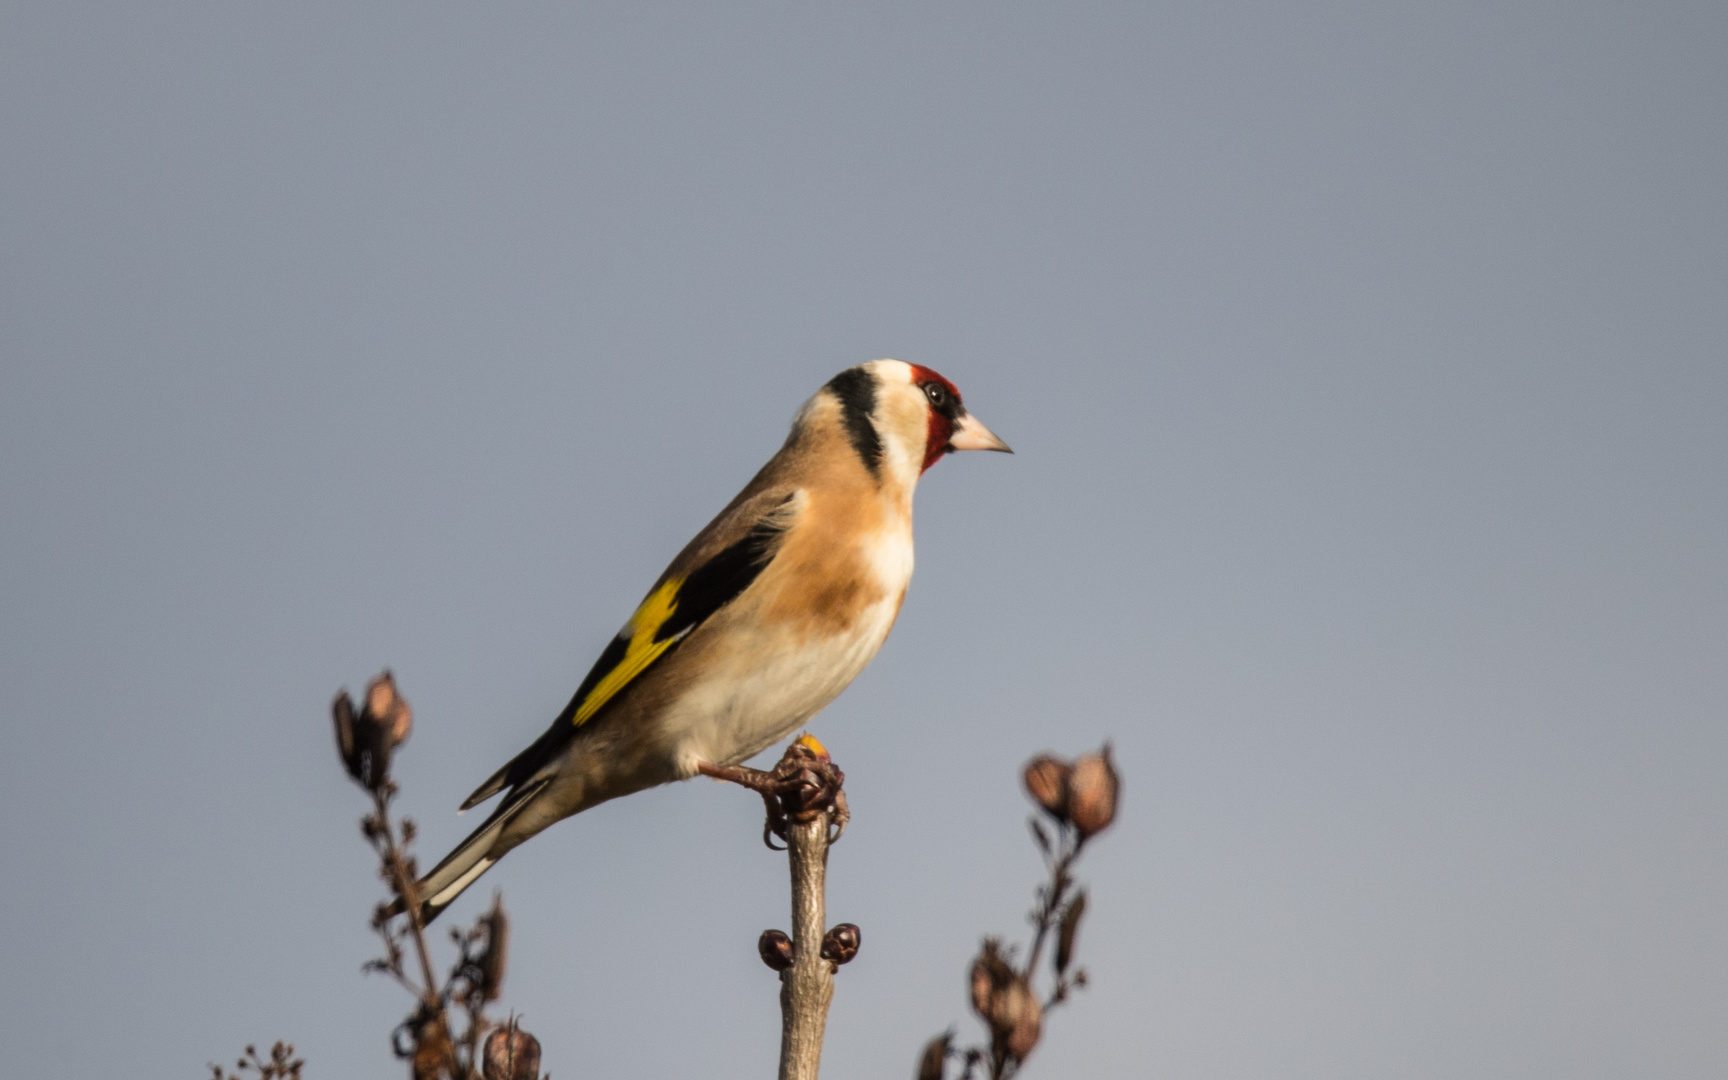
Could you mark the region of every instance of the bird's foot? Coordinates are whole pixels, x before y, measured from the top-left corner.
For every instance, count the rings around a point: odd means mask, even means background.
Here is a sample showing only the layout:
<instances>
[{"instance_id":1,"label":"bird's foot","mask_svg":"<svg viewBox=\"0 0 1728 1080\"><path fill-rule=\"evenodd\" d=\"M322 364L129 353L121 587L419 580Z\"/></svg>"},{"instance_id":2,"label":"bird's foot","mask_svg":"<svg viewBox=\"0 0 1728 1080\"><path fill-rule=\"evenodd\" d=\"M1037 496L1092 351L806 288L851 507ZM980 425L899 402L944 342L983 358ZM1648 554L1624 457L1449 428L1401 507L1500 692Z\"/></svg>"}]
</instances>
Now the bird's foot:
<instances>
[{"instance_id":1,"label":"bird's foot","mask_svg":"<svg viewBox=\"0 0 1728 1080\"><path fill-rule=\"evenodd\" d=\"M699 762L698 772L715 778L739 784L757 792L763 797L766 813L763 839L771 849L780 850L770 837L777 836L784 841L789 823L807 824L826 812L830 825L829 844L837 841L844 832L849 816L843 785L844 773L832 763L826 750L811 736L805 735L791 744L773 770L767 771L738 766L722 766Z\"/></svg>"}]
</instances>

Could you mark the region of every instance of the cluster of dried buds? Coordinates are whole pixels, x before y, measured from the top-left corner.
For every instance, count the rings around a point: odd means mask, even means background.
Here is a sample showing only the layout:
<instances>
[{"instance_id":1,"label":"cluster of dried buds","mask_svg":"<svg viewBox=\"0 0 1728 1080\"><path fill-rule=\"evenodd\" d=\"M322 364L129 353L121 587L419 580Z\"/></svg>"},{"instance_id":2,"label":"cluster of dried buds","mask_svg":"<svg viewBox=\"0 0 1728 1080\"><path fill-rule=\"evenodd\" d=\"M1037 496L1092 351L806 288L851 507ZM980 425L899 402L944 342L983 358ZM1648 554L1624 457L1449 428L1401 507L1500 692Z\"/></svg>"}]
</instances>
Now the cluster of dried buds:
<instances>
[{"instance_id":1,"label":"cluster of dried buds","mask_svg":"<svg viewBox=\"0 0 1728 1080\"><path fill-rule=\"evenodd\" d=\"M972 1005L990 1029L995 1056L1024 1060L1037 1044L1042 1030L1043 1008L1030 986L1028 974L1017 971L1002 951L1000 941L987 938L970 972Z\"/></svg>"},{"instance_id":2,"label":"cluster of dried buds","mask_svg":"<svg viewBox=\"0 0 1728 1080\"><path fill-rule=\"evenodd\" d=\"M332 709L339 754L349 775L371 791L379 791L388 780L391 753L409 737L412 725L412 714L407 701L398 693L391 671L385 670L368 684L361 709L357 714L345 688L334 700Z\"/></svg>"},{"instance_id":3,"label":"cluster of dried buds","mask_svg":"<svg viewBox=\"0 0 1728 1080\"><path fill-rule=\"evenodd\" d=\"M219 1066L212 1064L212 1080L300 1080L304 1061L294 1056L295 1049L294 1045L278 1041L273 1045L269 1059L264 1059L253 1045L245 1046L244 1056L237 1060L235 1072L227 1073Z\"/></svg>"},{"instance_id":4,"label":"cluster of dried buds","mask_svg":"<svg viewBox=\"0 0 1728 1080\"><path fill-rule=\"evenodd\" d=\"M850 962L857 954L861 945L861 930L856 924L840 923L828 930L821 943L819 956L837 967ZM777 972L787 971L794 963L794 946L791 937L777 928L763 931L758 941L758 952L765 965Z\"/></svg>"},{"instance_id":5,"label":"cluster of dried buds","mask_svg":"<svg viewBox=\"0 0 1728 1080\"><path fill-rule=\"evenodd\" d=\"M1023 777L1026 790L1035 802L1058 823L1072 826L1082 841L1104 830L1115 820L1119 790L1119 779L1111 759L1111 747L1107 742L1098 752L1085 754L1070 763L1048 754L1037 757L1026 766Z\"/></svg>"},{"instance_id":6,"label":"cluster of dried buds","mask_svg":"<svg viewBox=\"0 0 1728 1080\"><path fill-rule=\"evenodd\" d=\"M483 1040L477 1064L481 1080L541 1080L539 1071L541 1048L539 1041L531 1034L520 1028L513 1017L508 1024L493 1028ZM469 1078L475 1075L474 1067L462 1064L452 1040L436 1018L422 1034L410 1060L412 1080L448 1080L451 1076ZM453 1069L450 1063L453 1059L459 1063Z\"/></svg>"},{"instance_id":7,"label":"cluster of dried buds","mask_svg":"<svg viewBox=\"0 0 1728 1080\"><path fill-rule=\"evenodd\" d=\"M928 1042L920 1058L918 1080L944 1080L948 1059L959 1058L963 1067L962 1080L969 1080L981 1066L993 1080L1011 1078L1038 1044L1048 1010L1068 1000L1071 991L1086 984L1086 972L1074 966L1078 930L1086 908L1086 893L1077 887L1071 871L1086 841L1110 826L1116 817L1120 785L1108 744L1071 762L1046 753L1026 765L1022 778L1027 792L1046 817L1044 824L1035 815L1030 824L1049 873L1049 881L1040 887L1030 917L1035 933L1024 965L1016 965L1015 951L994 937L986 938L970 970L971 1004L991 1035L988 1047L955 1048L951 1031ZM1046 944L1054 936L1050 993L1042 1001L1032 985ZM1057 827L1054 839L1045 825L1052 823Z\"/></svg>"}]
</instances>

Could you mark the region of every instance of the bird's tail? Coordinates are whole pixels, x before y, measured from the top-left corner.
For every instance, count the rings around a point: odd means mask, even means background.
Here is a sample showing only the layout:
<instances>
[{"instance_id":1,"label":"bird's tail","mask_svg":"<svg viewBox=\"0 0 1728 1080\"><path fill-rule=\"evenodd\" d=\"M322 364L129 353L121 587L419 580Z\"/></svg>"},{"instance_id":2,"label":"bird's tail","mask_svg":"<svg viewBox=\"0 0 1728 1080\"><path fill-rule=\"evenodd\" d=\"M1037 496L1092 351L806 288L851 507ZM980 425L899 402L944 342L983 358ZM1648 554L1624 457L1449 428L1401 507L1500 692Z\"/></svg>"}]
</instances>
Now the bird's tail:
<instances>
[{"instance_id":1,"label":"bird's tail","mask_svg":"<svg viewBox=\"0 0 1728 1080\"><path fill-rule=\"evenodd\" d=\"M543 780L512 792L496 811L431 870L419 880L417 890L421 900L421 925L429 924L464 891L503 856L504 851L496 850L497 842L508 824L532 801L547 781ZM390 907L391 914L401 913L404 906L400 898Z\"/></svg>"}]
</instances>

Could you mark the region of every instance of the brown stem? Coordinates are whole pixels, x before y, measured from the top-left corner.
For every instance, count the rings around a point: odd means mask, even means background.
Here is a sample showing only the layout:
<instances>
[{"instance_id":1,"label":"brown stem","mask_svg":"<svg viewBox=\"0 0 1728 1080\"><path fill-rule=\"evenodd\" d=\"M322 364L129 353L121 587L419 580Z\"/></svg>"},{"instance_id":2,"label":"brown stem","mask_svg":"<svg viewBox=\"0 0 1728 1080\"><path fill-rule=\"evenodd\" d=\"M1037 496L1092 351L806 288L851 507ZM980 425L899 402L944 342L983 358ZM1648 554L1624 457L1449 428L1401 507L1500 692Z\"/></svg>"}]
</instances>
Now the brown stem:
<instances>
[{"instance_id":1,"label":"brown stem","mask_svg":"<svg viewBox=\"0 0 1728 1080\"><path fill-rule=\"evenodd\" d=\"M405 864L396 844L395 831L389 812L390 789L386 786L373 792L378 819L381 825L384 842L384 860L392 879L392 883L404 905L423 978L423 991L420 995L428 1007L436 1009L440 1004L437 993L438 983L434 975L430 955L424 939L424 929L420 917L420 908L417 884L407 872Z\"/></svg>"},{"instance_id":2,"label":"brown stem","mask_svg":"<svg viewBox=\"0 0 1728 1080\"><path fill-rule=\"evenodd\" d=\"M748 787L763 796L766 812L764 839L776 834L786 841L791 886L792 964L781 972L782 1039L779 1080L817 1080L827 1015L832 997L836 963L821 956L826 932L825 875L828 850L849 817L842 788L845 777L814 737L805 735L790 745L772 771L707 764L698 765L701 773Z\"/></svg>"},{"instance_id":3,"label":"brown stem","mask_svg":"<svg viewBox=\"0 0 1728 1080\"><path fill-rule=\"evenodd\" d=\"M1060 853L1052 864L1050 883L1044 891L1041 904L1035 913L1035 935L1023 973L1029 982L1035 973L1042 949L1050 931L1058 921L1070 881L1069 870L1079 854L1083 841L1074 842L1071 846L1064 834Z\"/></svg>"},{"instance_id":4,"label":"brown stem","mask_svg":"<svg viewBox=\"0 0 1728 1080\"><path fill-rule=\"evenodd\" d=\"M396 841L396 830L390 816L389 804L394 792L394 782L387 780L373 792L377 819L382 837L382 859L391 879L391 883L404 906L409 929L422 975L422 987L416 991L430 1020L443 1032L447 1075L453 1080L461 1080L466 1074L450 1032L447 1016L425 938L417 884ZM408 987L409 981L398 974L398 980Z\"/></svg>"},{"instance_id":5,"label":"brown stem","mask_svg":"<svg viewBox=\"0 0 1728 1080\"><path fill-rule=\"evenodd\" d=\"M819 956L825 932L825 871L829 841L830 813L823 811L807 822L789 822L786 829L791 885L793 940L793 965L782 973L781 1003L783 1026L779 1080L817 1080L827 1015L832 997L835 965Z\"/></svg>"}]
</instances>

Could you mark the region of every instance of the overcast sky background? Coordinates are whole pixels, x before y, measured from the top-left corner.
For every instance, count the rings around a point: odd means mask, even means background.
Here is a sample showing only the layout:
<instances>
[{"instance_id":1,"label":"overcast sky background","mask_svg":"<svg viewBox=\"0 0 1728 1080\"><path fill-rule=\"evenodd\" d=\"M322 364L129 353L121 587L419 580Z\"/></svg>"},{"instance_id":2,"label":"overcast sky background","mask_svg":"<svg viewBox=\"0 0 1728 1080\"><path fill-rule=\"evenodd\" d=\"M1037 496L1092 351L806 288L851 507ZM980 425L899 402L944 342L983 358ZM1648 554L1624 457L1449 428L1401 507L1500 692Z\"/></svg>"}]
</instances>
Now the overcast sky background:
<instances>
[{"instance_id":1,"label":"overcast sky background","mask_svg":"<svg viewBox=\"0 0 1728 1080\"><path fill-rule=\"evenodd\" d=\"M830 916L863 925L862 955L840 974L824 1064L832 1080L909 1076L922 1041L967 1015L965 968L983 932L1019 935L1038 871L1016 773L1029 754L1115 742L1126 781L1123 815L1082 864L1095 896L1081 948L1094 984L1049 1022L1031 1077L1718 1078L1728 1070L1728 14L1722 3L1225 3L1173 5L689 5L7 4L0 13L0 903L7 941L0 1032L9 1074L191 1077L250 1041L295 1040L316 1078L398 1075L385 1038L408 1004L393 984L360 975L378 883L355 825L365 803L336 765L326 705L391 665L418 715L398 771L431 860L468 830L456 803L546 724L662 566L779 445L796 406L840 368L885 355L936 367L1019 453L944 460L918 494L918 573L897 629L875 664L813 726L848 772L855 825L833 855ZM777 983L753 953L759 930L788 923L784 862L761 848L755 798L705 781L638 795L559 825L507 859L453 913L466 921L501 887L517 927L508 991L558 1077L766 1077L778 1052Z\"/></svg>"}]
</instances>

